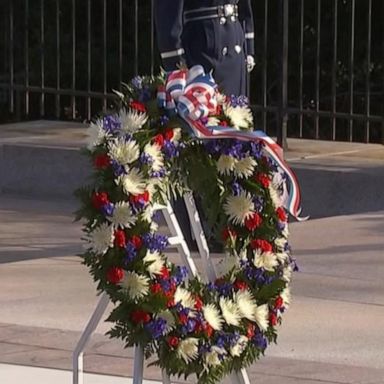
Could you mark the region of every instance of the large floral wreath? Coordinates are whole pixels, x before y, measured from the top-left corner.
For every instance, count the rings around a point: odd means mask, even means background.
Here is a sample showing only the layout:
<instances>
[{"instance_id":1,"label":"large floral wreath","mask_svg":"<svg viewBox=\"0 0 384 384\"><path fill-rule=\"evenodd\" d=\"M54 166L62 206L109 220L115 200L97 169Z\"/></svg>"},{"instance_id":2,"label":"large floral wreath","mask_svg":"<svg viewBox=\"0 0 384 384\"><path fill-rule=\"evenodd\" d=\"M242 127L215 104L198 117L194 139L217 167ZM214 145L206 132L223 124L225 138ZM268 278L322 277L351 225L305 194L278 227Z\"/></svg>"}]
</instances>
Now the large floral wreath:
<instances>
[{"instance_id":1,"label":"large floral wreath","mask_svg":"<svg viewBox=\"0 0 384 384\"><path fill-rule=\"evenodd\" d=\"M120 95L124 106L117 112L102 116L89 126L89 144L86 152L94 164L93 182L76 193L83 203L77 217L84 220L84 230L88 248L82 256L100 290L106 292L115 306L108 320L114 323L109 335L123 340L127 347L139 344L144 347L146 357L157 355L156 363L170 375L196 375L200 384L215 383L229 373L250 365L263 354L268 344L276 341L278 325L290 302L289 282L296 263L291 257L288 242L287 212L282 205L281 191L284 180L275 162L266 153L262 142L231 139L199 140L191 134L190 126L177 114L168 96L166 105L159 96L164 86L164 77L135 77ZM225 254L217 280L205 283L198 277L189 277L186 267L172 264L163 253L169 243L166 236L159 234L153 205L166 202L172 194L179 195L191 190L199 197L209 234L224 245ZM207 114L195 117L203 126L232 127L243 130L253 130L252 115L245 98L225 97L217 93L215 106Z\"/></svg>"}]
</instances>

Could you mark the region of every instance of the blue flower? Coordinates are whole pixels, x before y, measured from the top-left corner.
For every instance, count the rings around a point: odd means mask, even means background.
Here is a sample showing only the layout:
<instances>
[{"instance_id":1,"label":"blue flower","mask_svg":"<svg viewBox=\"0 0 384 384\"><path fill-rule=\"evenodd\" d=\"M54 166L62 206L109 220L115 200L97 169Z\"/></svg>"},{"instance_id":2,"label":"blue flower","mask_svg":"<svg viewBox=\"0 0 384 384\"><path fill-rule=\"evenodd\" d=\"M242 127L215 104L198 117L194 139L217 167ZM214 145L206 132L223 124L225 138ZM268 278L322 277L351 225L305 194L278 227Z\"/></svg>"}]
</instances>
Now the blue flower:
<instances>
[{"instance_id":1,"label":"blue flower","mask_svg":"<svg viewBox=\"0 0 384 384\"><path fill-rule=\"evenodd\" d=\"M109 202L110 203L108 203L104 205L103 204L102 210L103 214L107 216L112 216L113 214L114 208L114 204Z\"/></svg>"},{"instance_id":2,"label":"blue flower","mask_svg":"<svg viewBox=\"0 0 384 384\"><path fill-rule=\"evenodd\" d=\"M167 171L163 168L158 171L154 171L150 173L150 177L155 178L161 178L165 176L166 172Z\"/></svg>"},{"instance_id":3,"label":"blue flower","mask_svg":"<svg viewBox=\"0 0 384 384\"><path fill-rule=\"evenodd\" d=\"M147 233L143 235L143 241L145 245L151 252L155 252L156 251L161 252L165 250L165 249L168 245L168 237L164 235L149 233Z\"/></svg>"},{"instance_id":4,"label":"blue flower","mask_svg":"<svg viewBox=\"0 0 384 384\"><path fill-rule=\"evenodd\" d=\"M124 166L123 166L116 161L117 160L112 160L111 163L111 165L115 175L118 176L120 176L126 173Z\"/></svg>"},{"instance_id":5,"label":"blue flower","mask_svg":"<svg viewBox=\"0 0 384 384\"><path fill-rule=\"evenodd\" d=\"M249 105L249 101L247 96L243 95L237 96L233 95L232 94L229 98L229 102L232 107L244 107Z\"/></svg>"},{"instance_id":6,"label":"blue flower","mask_svg":"<svg viewBox=\"0 0 384 384\"><path fill-rule=\"evenodd\" d=\"M129 242L128 243L126 246L125 251L126 255L125 259L126 263L132 262L136 257L137 255L137 250L133 244Z\"/></svg>"},{"instance_id":7,"label":"blue flower","mask_svg":"<svg viewBox=\"0 0 384 384\"><path fill-rule=\"evenodd\" d=\"M121 123L116 115L108 115L103 118L103 127L107 132L112 133L121 128Z\"/></svg>"},{"instance_id":8,"label":"blue flower","mask_svg":"<svg viewBox=\"0 0 384 384\"><path fill-rule=\"evenodd\" d=\"M239 183L237 182L233 182L231 188L232 186L232 191L235 196L239 196L243 189Z\"/></svg>"},{"instance_id":9,"label":"blue flower","mask_svg":"<svg viewBox=\"0 0 384 384\"><path fill-rule=\"evenodd\" d=\"M186 324L187 328L187 329L189 333L193 332L196 326L196 320L192 319L188 319L187 326Z\"/></svg>"},{"instance_id":10,"label":"blue flower","mask_svg":"<svg viewBox=\"0 0 384 384\"><path fill-rule=\"evenodd\" d=\"M131 80L131 84L135 89L140 90L142 89L143 84L143 80L141 76L136 76Z\"/></svg>"},{"instance_id":11,"label":"blue flower","mask_svg":"<svg viewBox=\"0 0 384 384\"><path fill-rule=\"evenodd\" d=\"M168 140L166 140L162 149L167 159L169 159L180 156L179 155L179 153L178 149L174 143Z\"/></svg>"},{"instance_id":12,"label":"blue flower","mask_svg":"<svg viewBox=\"0 0 384 384\"><path fill-rule=\"evenodd\" d=\"M259 159L262 157L262 145L259 143L254 142L250 142L250 153L254 158Z\"/></svg>"},{"instance_id":13,"label":"blue flower","mask_svg":"<svg viewBox=\"0 0 384 384\"><path fill-rule=\"evenodd\" d=\"M252 339L252 341L256 347L260 348L261 350L265 350L268 344L268 342L266 338L260 333L257 333Z\"/></svg>"},{"instance_id":14,"label":"blue flower","mask_svg":"<svg viewBox=\"0 0 384 384\"><path fill-rule=\"evenodd\" d=\"M143 164L147 164L151 165L153 163L153 159L152 156L145 152L143 152L142 154L141 152L140 158L140 162Z\"/></svg>"},{"instance_id":15,"label":"blue flower","mask_svg":"<svg viewBox=\"0 0 384 384\"><path fill-rule=\"evenodd\" d=\"M146 330L149 331L154 339L157 339L164 335L167 325L167 321L161 317L154 320L153 320L145 325Z\"/></svg>"}]
</instances>

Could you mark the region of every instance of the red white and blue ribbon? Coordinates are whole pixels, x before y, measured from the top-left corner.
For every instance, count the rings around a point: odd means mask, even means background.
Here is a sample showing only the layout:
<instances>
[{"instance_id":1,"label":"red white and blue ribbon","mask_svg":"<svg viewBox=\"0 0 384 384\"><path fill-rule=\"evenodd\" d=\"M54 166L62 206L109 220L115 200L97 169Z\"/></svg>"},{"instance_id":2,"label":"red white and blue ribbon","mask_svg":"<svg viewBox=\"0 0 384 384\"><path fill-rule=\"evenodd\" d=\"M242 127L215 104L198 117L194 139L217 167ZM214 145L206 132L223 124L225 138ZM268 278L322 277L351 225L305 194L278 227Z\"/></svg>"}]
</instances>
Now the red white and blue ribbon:
<instances>
[{"instance_id":1,"label":"red white and blue ribbon","mask_svg":"<svg viewBox=\"0 0 384 384\"><path fill-rule=\"evenodd\" d=\"M158 99L160 106L164 107L168 110L176 109L177 113L188 123L196 137L203 139L212 139L225 138L262 143L265 151L274 162L283 170L287 177L289 193L284 205L290 214L300 221L308 219L300 217L301 208L300 205L301 198L300 193L300 188L296 176L292 170L284 160L282 148L262 131L240 131L234 128L217 126L219 127L206 126L201 122L201 118L206 117L211 113L215 112L217 105L216 94L217 90L217 86L211 74L205 74L202 66L195 66L188 71L184 70L174 71L169 75L165 88L159 89Z\"/></svg>"}]
</instances>

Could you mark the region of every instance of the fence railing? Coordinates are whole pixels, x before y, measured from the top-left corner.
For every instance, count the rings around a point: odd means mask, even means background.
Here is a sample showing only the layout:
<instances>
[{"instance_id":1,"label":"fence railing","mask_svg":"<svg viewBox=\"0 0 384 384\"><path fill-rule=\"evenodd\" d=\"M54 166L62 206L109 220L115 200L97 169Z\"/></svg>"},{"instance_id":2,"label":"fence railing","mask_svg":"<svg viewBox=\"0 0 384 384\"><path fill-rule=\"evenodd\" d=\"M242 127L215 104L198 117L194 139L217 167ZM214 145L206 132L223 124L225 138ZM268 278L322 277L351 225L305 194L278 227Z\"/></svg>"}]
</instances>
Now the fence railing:
<instances>
[{"instance_id":1,"label":"fence railing","mask_svg":"<svg viewBox=\"0 0 384 384\"><path fill-rule=\"evenodd\" d=\"M254 8L256 35L256 68L251 77L251 98L258 127L278 136L280 143L284 142L286 136L333 140L380 142L384 139L384 29L382 23L384 4L381 0L254 0ZM3 120L18 120L44 117L62 119L85 120L110 107L114 98L113 89L119 89L121 82L126 82L136 74L155 74L160 67L156 49L153 17L153 0L4 0L0 14L0 49L3 54L0 63L0 104Z\"/></svg>"}]
</instances>

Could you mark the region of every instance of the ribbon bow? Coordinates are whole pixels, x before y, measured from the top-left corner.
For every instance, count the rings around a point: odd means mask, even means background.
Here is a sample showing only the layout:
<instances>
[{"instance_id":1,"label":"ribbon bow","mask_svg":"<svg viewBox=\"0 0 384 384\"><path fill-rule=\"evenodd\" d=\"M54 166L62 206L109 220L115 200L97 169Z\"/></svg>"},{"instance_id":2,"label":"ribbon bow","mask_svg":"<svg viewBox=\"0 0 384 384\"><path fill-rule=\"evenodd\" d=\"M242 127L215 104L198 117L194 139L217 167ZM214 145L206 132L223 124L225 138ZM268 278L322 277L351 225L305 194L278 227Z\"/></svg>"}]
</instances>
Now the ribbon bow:
<instances>
[{"instance_id":1,"label":"ribbon bow","mask_svg":"<svg viewBox=\"0 0 384 384\"><path fill-rule=\"evenodd\" d=\"M176 112L185 119L190 119L195 121L208 116L210 113L215 111L217 106L216 95L217 86L211 74L205 74L203 67L198 65L188 70L179 70L169 73L166 85L159 89L158 96L159 106L165 108L172 113Z\"/></svg>"},{"instance_id":2,"label":"ribbon bow","mask_svg":"<svg viewBox=\"0 0 384 384\"><path fill-rule=\"evenodd\" d=\"M172 113L178 113L188 124L192 130L195 136L201 139L210 139L227 138L245 141L253 141L258 143L262 143L264 150L268 155L283 170L287 177L288 195L284 202L284 206L297 220L302 221L309 217L301 218L300 215L301 210L300 203L300 188L296 176L284 159L282 148L262 131L240 131L234 128L223 127L219 126L215 127L208 127L203 124L201 119L216 111L217 105L217 101L216 96L217 86L211 74L205 74L204 70L202 66L195 66L188 70L178 70L169 74L166 85L160 88L158 94L158 98L159 106L165 108Z\"/></svg>"}]
</instances>

